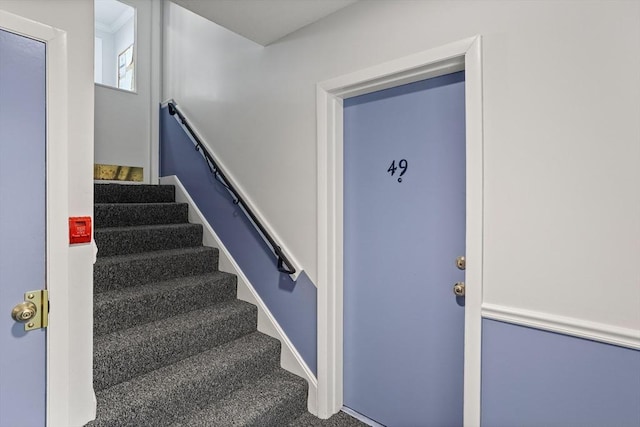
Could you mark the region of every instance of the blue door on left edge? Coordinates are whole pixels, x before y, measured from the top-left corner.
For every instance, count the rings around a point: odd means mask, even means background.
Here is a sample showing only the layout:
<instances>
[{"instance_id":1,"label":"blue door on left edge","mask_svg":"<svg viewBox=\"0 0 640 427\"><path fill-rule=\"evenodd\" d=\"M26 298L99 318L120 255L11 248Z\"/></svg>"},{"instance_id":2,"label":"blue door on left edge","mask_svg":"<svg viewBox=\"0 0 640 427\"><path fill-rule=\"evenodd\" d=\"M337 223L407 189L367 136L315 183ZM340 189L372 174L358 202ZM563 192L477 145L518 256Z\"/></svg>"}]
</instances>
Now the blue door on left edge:
<instances>
[{"instance_id":1,"label":"blue door on left edge","mask_svg":"<svg viewBox=\"0 0 640 427\"><path fill-rule=\"evenodd\" d=\"M45 404L46 400L46 330L40 329L26 332L22 323L15 322L11 316L12 307L24 300L25 292L46 288L46 244L45 240L46 204L46 45L38 41L0 29L0 427L43 427L46 422Z\"/></svg>"},{"instance_id":2,"label":"blue door on left edge","mask_svg":"<svg viewBox=\"0 0 640 427\"><path fill-rule=\"evenodd\" d=\"M458 268L456 259L465 252L465 86L464 71L344 100L344 405L379 423L391 427L461 427L463 422L464 297L456 297L453 291L454 283L464 281L464 271Z\"/></svg>"}]
</instances>

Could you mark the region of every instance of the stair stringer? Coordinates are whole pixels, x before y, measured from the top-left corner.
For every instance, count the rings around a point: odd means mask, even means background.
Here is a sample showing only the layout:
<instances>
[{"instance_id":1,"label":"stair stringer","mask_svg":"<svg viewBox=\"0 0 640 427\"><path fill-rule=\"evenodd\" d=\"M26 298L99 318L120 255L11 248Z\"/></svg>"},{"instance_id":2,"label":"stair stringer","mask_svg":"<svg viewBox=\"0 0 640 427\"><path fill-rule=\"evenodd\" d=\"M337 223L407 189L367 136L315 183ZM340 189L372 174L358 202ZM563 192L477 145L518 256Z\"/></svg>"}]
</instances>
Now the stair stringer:
<instances>
[{"instance_id":1,"label":"stair stringer","mask_svg":"<svg viewBox=\"0 0 640 427\"><path fill-rule=\"evenodd\" d=\"M219 270L237 275L237 298L255 305L258 310L258 321L257 328L260 332L279 340L281 344L281 367L286 370L305 379L309 383L307 407L309 412L317 416L317 378L309 368L286 334L243 272L197 206L184 187L177 176L173 175L160 178L160 185L174 185L176 190L175 195L175 201L179 203L187 203L189 207L189 222L203 225L203 245L219 249Z\"/></svg>"}]
</instances>

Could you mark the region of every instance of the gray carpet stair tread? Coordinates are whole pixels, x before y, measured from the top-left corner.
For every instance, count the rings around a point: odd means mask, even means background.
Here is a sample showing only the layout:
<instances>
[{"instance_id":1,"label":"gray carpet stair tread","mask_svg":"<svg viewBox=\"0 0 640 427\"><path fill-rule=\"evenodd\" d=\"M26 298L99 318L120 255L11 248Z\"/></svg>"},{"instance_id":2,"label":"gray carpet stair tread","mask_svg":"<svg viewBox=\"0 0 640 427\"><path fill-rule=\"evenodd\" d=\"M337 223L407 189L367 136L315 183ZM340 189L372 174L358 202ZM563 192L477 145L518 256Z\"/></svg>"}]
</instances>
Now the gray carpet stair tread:
<instances>
[{"instance_id":1,"label":"gray carpet stair tread","mask_svg":"<svg viewBox=\"0 0 640 427\"><path fill-rule=\"evenodd\" d=\"M308 412L306 412L301 416L288 424L288 427L368 427L368 425L360 421L341 411L326 420L320 419Z\"/></svg>"},{"instance_id":2,"label":"gray carpet stair tread","mask_svg":"<svg viewBox=\"0 0 640 427\"><path fill-rule=\"evenodd\" d=\"M138 184L134 185L120 184L94 184L94 203L146 203L173 202L175 199L175 187L172 185L152 185Z\"/></svg>"},{"instance_id":3,"label":"gray carpet stair tread","mask_svg":"<svg viewBox=\"0 0 640 427\"><path fill-rule=\"evenodd\" d=\"M277 427L284 426L307 409L306 401L308 387L305 380L282 369L278 370L236 391L222 400L179 420L172 427L248 426L263 427Z\"/></svg>"},{"instance_id":4,"label":"gray carpet stair tread","mask_svg":"<svg viewBox=\"0 0 640 427\"><path fill-rule=\"evenodd\" d=\"M237 276L218 271L219 250L202 246L203 226L188 223L188 204L175 202L175 188L171 186L101 184L94 187L94 221L98 258L94 266L94 386L98 403L96 420L86 425L93 427L158 426L219 426L362 425L358 424L289 424L296 421L304 423L319 420L306 412L308 387L306 381L280 368L281 343L257 331L257 307L236 299Z\"/></svg>"},{"instance_id":5,"label":"gray carpet stair tread","mask_svg":"<svg viewBox=\"0 0 640 427\"><path fill-rule=\"evenodd\" d=\"M94 293L118 289L171 279L178 277L200 275L217 271L218 252L215 248L200 246L200 247L158 251L98 258L94 266Z\"/></svg>"},{"instance_id":6,"label":"gray carpet stair tread","mask_svg":"<svg viewBox=\"0 0 640 427\"><path fill-rule=\"evenodd\" d=\"M168 366L153 371L129 381L121 383L97 393L98 406L96 419L87 426L164 426L177 421L178 416L207 406L214 401L219 400L248 383L256 380L279 367L280 344L277 340L257 332Z\"/></svg>"},{"instance_id":7,"label":"gray carpet stair tread","mask_svg":"<svg viewBox=\"0 0 640 427\"><path fill-rule=\"evenodd\" d=\"M233 300L150 323L100 336L94 339L94 389L100 390L160 368L254 332L257 326L257 309L254 305L238 300Z\"/></svg>"},{"instance_id":8,"label":"gray carpet stair tread","mask_svg":"<svg viewBox=\"0 0 640 427\"><path fill-rule=\"evenodd\" d=\"M94 294L94 335L97 336L179 314L236 298L236 276L225 272L216 271L212 273L198 276L182 277L170 280L106 292Z\"/></svg>"},{"instance_id":9,"label":"gray carpet stair tread","mask_svg":"<svg viewBox=\"0 0 640 427\"><path fill-rule=\"evenodd\" d=\"M202 224L180 223L178 224L169 224L119 227L99 228L94 231L94 239L98 248L98 257L129 254L160 250L164 250L198 246L202 244Z\"/></svg>"},{"instance_id":10,"label":"gray carpet stair tread","mask_svg":"<svg viewBox=\"0 0 640 427\"><path fill-rule=\"evenodd\" d=\"M188 204L184 203L108 203L104 204L96 203L94 206L94 218L95 228L146 225L183 223L188 223Z\"/></svg>"}]
</instances>

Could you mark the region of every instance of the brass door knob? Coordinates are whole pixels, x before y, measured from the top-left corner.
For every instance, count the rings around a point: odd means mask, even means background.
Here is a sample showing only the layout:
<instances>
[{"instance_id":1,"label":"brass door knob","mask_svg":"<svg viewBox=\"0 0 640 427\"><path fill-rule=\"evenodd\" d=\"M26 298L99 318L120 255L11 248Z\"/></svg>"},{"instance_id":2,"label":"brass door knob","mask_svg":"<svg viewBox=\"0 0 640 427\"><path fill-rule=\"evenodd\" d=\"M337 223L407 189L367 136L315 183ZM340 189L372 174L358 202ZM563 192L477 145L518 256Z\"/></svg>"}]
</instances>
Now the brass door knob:
<instances>
[{"instance_id":1,"label":"brass door knob","mask_svg":"<svg viewBox=\"0 0 640 427\"><path fill-rule=\"evenodd\" d=\"M459 282L455 284L453 288L453 291L455 295L461 297L461 296L465 296L465 286L464 282Z\"/></svg>"},{"instance_id":2,"label":"brass door knob","mask_svg":"<svg viewBox=\"0 0 640 427\"><path fill-rule=\"evenodd\" d=\"M25 323L28 322L36 316L37 312L37 307L34 303L25 301L16 305L12 310L11 315L14 320L21 323Z\"/></svg>"}]
</instances>

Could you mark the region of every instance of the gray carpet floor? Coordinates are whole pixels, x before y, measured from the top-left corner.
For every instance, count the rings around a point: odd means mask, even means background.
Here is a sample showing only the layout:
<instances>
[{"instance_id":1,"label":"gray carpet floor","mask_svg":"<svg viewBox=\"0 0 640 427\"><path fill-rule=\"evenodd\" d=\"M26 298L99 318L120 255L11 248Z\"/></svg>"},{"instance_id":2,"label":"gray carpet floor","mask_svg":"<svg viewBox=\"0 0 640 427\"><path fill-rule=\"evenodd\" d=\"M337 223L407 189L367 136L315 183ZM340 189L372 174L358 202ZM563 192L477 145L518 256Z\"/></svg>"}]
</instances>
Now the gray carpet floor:
<instances>
[{"instance_id":1,"label":"gray carpet floor","mask_svg":"<svg viewBox=\"0 0 640 427\"><path fill-rule=\"evenodd\" d=\"M202 226L188 223L188 205L175 202L174 187L165 186L101 184L95 186L95 240L99 250L94 269L94 385L97 399L97 419L87 425L93 427L218 427L275 427L298 426L358 427L367 425L341 412L326 420L321 420L307 412L307 381L280 368L280 342L257 331L257 308L236 298L236 276L218 270L218 249L202 246Z\"/></svg>"},{"instance_id":2,"label":"gray carpet floor","mask_svg":"<svg viewBox=\"0 0 640 427\"><path fill-rule=\"evenodd\" d=\"M360 421L341 411L329 418L325 420L320 419L308 413L300 417L289 424L289 427L367 427L368 425Z\"/></svg>"}]
</instances>

